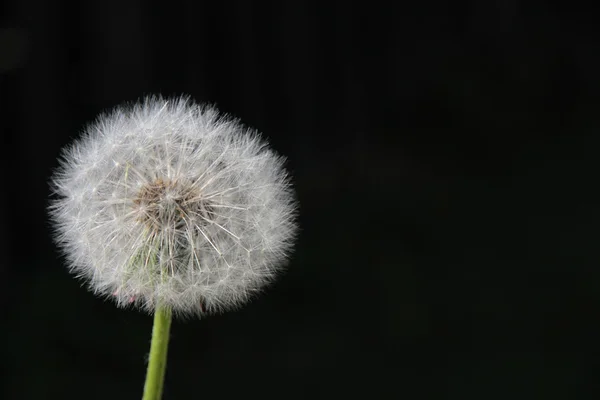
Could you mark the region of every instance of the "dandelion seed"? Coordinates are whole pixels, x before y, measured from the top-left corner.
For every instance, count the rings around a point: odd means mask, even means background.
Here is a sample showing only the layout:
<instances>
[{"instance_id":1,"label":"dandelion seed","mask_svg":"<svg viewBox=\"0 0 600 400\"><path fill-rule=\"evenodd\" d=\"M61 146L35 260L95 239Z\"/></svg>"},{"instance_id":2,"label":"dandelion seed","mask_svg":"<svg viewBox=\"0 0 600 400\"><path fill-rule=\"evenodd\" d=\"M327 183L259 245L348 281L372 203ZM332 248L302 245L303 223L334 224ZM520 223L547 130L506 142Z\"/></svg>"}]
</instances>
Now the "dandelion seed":
<instances>
[{"instance_id":1,"label":"dandelion seed","mask_svg":"<svg viewBox=\"0 0 600 400\"><path fill-rule=\"evenodd\" d=\"M64 252L72 272L85 280L95 293L113 299L120 306L134 305L152 313L159 303L180 315L214 313L238 307L273 279L284 266L291 249L296 232L296 204L289 178L283 167L284 159L268 148L258 133L244 127L237 121L222 115L213 107L197 105L186 97L171 99L150 97L135 105L120 107L100 117L84 131L84 136L64 151L60 166L52 178L52 186L56 196L50 207L51 218L55 224L56 240Z\"/></svg>"}]
</instances>

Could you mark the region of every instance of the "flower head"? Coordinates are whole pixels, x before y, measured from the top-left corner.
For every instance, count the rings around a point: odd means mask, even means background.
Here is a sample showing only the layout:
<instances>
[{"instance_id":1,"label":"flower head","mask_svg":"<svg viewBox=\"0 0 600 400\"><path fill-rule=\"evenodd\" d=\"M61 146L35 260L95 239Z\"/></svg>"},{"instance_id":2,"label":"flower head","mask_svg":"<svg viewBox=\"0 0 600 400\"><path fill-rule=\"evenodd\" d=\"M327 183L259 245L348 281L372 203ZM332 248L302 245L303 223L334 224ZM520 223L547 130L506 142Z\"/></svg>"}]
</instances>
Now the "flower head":
<instances>
[{"instance_id":1,"label":"flower head","mask_svg":"<svg viewBox=\"0 0 600 400\"><path fill-rule=\"evenodd\" d=\"M296 204L288 175L283 168L284 159L268 148L257 132L244 127L237 121L219 114L214 107L197 105L185 97L174 99L150 97L135 105L118 107L87 127L82 137L64 151L60 166L53 176L52 186L57 195L50 207L50 216L55 225L56 241L63 250L73 273L85 280L95 293L112 298L122 307L132 303L152 313L159 302L181 315L198 314L222 311L241 305L268 283L283 266L292 246L296 231Z\"/></svg>"}]
</instances>

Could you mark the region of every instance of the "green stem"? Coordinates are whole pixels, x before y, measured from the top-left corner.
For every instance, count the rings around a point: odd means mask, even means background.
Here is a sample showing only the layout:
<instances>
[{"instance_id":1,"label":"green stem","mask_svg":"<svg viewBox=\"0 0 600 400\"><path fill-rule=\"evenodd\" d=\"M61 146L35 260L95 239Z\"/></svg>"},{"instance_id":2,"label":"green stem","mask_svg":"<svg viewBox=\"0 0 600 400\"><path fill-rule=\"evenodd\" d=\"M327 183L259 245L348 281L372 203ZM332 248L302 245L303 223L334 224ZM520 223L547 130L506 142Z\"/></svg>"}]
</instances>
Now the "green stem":
<instances>
[{"instance_id":1,"label":"green stem","mask_svg":"<svg viewBox=\"0 0 600 400\"><path fill-rule=\"evenodd\" d=\"M160 400L162 396L164 378L166 368L169 337L171 321L171 310L165 307L157 306L154 317L151 346L144 391L143 400Z\"/></svg>"}]
</instances>

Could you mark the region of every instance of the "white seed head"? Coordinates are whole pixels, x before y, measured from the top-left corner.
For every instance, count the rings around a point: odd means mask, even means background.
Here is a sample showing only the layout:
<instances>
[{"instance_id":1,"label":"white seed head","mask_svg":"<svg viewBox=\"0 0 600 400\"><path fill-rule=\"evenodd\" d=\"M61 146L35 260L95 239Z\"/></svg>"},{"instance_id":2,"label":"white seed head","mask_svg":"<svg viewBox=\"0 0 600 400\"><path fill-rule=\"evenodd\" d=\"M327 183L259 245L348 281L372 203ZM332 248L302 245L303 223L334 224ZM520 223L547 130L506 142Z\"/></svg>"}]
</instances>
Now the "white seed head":
<instances>
[{"instance_id":1,"label":"white seed head","mask_svg":"<svg viewBox=\"0 0 600 400\"><path fill-rule=\"evenodd\" d=\"M186 97L171 99L150 97L135 105L118 107L109 114L101 115L65 152L51 182L55 195L49 210L55 229L55 239L67 258L71 272L84 279L95 293L114 299L119 306L135 305L152 313L158 303L169 306L175 314L184 315L220 312L239 306L264 287L284 266L292 247L296 232L296 203L289 178L283 167L284 159L268 148L257 132L242 126L238 121L222 115L213 107L197 105Z\"/></svg>"}]
</instances>

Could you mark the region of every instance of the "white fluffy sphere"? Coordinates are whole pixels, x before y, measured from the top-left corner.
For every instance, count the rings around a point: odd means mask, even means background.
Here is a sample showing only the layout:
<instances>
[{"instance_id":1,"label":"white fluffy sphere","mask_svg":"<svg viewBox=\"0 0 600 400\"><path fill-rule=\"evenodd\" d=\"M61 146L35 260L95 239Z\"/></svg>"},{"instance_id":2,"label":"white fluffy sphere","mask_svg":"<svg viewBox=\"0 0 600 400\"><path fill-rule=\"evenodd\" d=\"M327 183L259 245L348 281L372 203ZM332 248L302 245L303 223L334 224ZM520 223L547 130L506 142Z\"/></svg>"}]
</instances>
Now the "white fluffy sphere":
<instances>
[{"instance_id":1,"label":"white fluffy sphere","mask_svg":"<svg viewBox=\"0 0 600 400\"><path fill-rule=\"evenodd\" d=\"M55 227L57 242L64 252L72 272L86 281L94 292L114 299L119 306L136 305L150 312L160 303L179 315L202 314L227 310L241 305L268 283L284 265L291 250L296 231L296 203L289 178L283 167L284 159L268 148L257 132L244 127L237 121L221 115L213 107L197 105L185 97L174 99L150 97L135 105L119 107L87 127L82 137L64 151L60 166L53 176L52 186L56 196L50 207L50 215Z\"/></svg>"}]
</instances>

